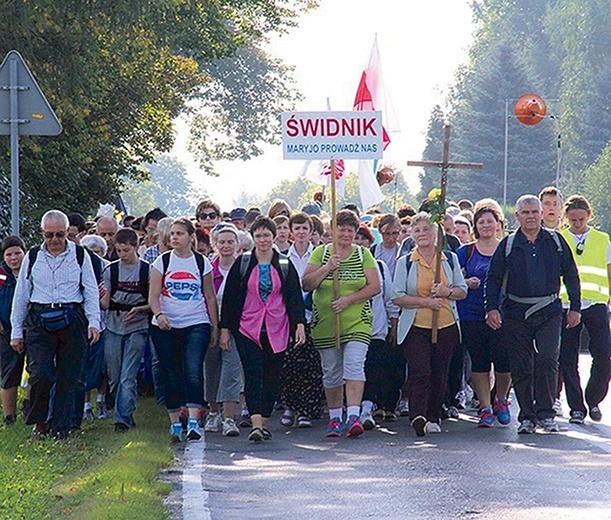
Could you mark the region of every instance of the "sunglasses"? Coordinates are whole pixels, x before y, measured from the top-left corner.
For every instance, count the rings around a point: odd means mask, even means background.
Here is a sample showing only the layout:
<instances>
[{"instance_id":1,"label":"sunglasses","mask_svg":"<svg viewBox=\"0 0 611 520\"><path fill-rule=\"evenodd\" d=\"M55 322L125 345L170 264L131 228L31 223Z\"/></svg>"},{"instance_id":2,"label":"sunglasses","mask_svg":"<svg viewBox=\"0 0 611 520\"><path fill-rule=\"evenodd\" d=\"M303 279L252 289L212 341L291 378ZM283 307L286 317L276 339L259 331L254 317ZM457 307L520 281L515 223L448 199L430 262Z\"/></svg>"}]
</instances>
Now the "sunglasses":
<instances>
[{"instance_id":1,"label":"sunglasses","mask_svg":"<svg viewBox=\"0 0 611 520\"><path fill-rule=\"evenodd\" d=\"M576 246L576 253L577 255L581 255L583 252L585 248L585 243L583 242L578 242Z\"/></svg>"},{"instance_id":2,"label":"sunglasses","mask_svg":"<svg viewBox=\"0 0 611 520\"><path fill-rule=\"evenodd\" d=\"M210 213L201 213L198 215L197 216L198 219L204 220L209 219L213 220L217 218L219 216L216 212L212 212Z\"/></svg>"},{"instance_id":3,"label":"sunglasses","mask_svg":"<svg viewBox=\"0 0 611 520\"><path fill-rule=\"evenodd\" d=\"M66 231L55 232L57 233L51 232L43 231L43 235L46 239L50 239L48 240L55 238L62 239L66 237Z\"/></svg>"}]
</instances>

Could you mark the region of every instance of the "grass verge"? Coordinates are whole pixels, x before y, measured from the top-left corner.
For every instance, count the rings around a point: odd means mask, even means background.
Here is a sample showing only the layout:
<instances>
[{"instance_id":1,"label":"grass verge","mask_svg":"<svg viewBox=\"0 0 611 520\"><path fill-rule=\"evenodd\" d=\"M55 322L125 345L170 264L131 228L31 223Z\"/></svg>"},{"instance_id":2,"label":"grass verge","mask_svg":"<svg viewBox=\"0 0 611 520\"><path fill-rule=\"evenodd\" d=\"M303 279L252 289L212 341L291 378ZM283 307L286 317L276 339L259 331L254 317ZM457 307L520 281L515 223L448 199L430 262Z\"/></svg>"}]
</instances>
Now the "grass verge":
<instances>
[{"instance_id":1,"label":"grass verge","mask_svg":"<svg viewBox=\"0 0 611 520\"><path fill-rule=\"evenodd\" d=\"M114 519L145 520L169 519L169 514L162 500L170 491L170 485L155 480L161 469L173 463L173 452L166 433L167 417L163 410L155 406L154 398L139 399L136 415L137 427L124 434L115 434L112 419L83 424L83 431L62 442L46 439L36 442L29 438L31 428L20 422L0 430L0 519L10 520L49 519L76 519L81 520Z\"/></svg>"}]
</instances>

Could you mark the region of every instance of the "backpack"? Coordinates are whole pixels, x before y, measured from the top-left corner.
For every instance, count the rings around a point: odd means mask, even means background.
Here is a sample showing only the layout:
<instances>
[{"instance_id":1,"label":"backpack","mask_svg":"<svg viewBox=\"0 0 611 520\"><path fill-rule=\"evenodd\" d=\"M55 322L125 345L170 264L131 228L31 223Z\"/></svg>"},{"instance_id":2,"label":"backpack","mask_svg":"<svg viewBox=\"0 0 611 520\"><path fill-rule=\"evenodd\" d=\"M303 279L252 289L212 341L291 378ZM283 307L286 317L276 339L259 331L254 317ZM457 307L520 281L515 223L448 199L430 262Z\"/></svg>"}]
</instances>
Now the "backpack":
<instances>
[{"instance_id":1,"label":"backpack","mask_svg":"<svg viewBox=\"0 0 611 520\"><path fill-rule=\"evenodd\" d=\"M454 268L454 256L453 258L454 253L450 251L443 251L446 255L447 261L453 271ZM409 274L412 262L411 257L412 252L405 256L407 257L406 258L406 278Z\"/></svg>"},{"instance_id":2,"label":"backpack","mask_svg":"<svg viewBox=\"0 0 611 520\"><path fill-rule=\"evenodd\" d=\"M515 238L517 231L515 231L507 236L505 247L505 268L502 285L501 286L501 294L505 296L507 287L508 275L507 262L513 248ZM563 249L562 244L555 230L546 230L550 233L557 247L557 251L562 255L563 253Z\"/></svg>"},{"instance_id":3,"label":"backpack","mask_svg":"<svg viewBox=\"0 0 611 520\"><path fill-rule=\"evenodd\" d=\"M512 232L507 238L505 248L505 258L508 258L512 250L515 238L516 232ZM561 255L563 252L563 248L560 239L559 239L556 231L547 229L549 230L546 230L550 233L557 246L557 250Z\"/></svg>"},{"instance_id":4,"label":"backpack","mask_svg":"<svg viewBox=\"0 0 611 520\"><path fill-rule=\"evenodd\" d=\"M139 272L138 289L135 291L119 288L119 259L110 263L108 267L110 271L110 303L109 310L129 310L137 305L129 305L113 302L112 298L116 292L121 292L137 294L141 294L144 303L148 302L149 284L149 264L139 259Z\"/></svg>"},{"instance_id":5,"label":"backpack","mask_svg":"<svg viewBox=\"0 0 611 520\"><path fill-rule=\"evenodd\" d=\"M36 246L29 250L28 255L29 261L28 270L26 276L26 280L31 280L31 275L34 263L36 262L38 254L40 250L40 246ZM77 262L79 266L80 270L79 285L80 283L81 292L84 288L82 282L82 268L84 260L85 248L79 245L75 245L76 249L76 254Z\"/></svg>"},{"instance_id":6,"label":"backpack","mask_svg":"<svg viewBox=\"0 0 611 520\"><path fill-rule=\"evenodd\" d=\"M240 279L243 280L246 275L247 270L251 260L252 254L252 250L244 253L241 257L239 270L240 274ZM283 279L287 278L289 270L289 261L288 257L281 253L279 253L279 261L281 272Z\"/></svg>"},{"instance_id":7,"label":"backpack","mask_svg":"<svg viewBox=\"0 0 611 520\"><path fill-rule=\"evenodd\" d=\"M203 255L200 253L195 251L193 252L198 270L200 274L201 287L202 295L204 290L204 273L205 263ZM169 266L170 260L170 256L172 251L167 251L161 255L163 268L162 277L165 278L166 273Z\"/></svg>"}]
</instances>

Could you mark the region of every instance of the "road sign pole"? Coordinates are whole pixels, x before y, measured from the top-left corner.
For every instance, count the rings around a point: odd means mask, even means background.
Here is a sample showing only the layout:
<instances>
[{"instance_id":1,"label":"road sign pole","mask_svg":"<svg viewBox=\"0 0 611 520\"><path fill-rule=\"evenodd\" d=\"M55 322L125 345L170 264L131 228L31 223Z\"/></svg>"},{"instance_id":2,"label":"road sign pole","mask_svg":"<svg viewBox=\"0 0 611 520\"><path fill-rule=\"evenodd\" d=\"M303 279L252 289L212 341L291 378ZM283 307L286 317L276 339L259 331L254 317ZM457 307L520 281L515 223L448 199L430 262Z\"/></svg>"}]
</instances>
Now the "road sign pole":
<instances>
[{"instance_id":1,"label":"road sign pole","mask_svg":"<svg viewBox=\"0 0 611 520\"><path fill-rule=\"evenodd\" d=\"M9 64L10 80L9 84L10 94L10 133L11 155L11 218L12 234L18 236L20 231L19 200L19 132L18 87L18 64L16 59L11 59Z\"/></svg>"}]
</instances>

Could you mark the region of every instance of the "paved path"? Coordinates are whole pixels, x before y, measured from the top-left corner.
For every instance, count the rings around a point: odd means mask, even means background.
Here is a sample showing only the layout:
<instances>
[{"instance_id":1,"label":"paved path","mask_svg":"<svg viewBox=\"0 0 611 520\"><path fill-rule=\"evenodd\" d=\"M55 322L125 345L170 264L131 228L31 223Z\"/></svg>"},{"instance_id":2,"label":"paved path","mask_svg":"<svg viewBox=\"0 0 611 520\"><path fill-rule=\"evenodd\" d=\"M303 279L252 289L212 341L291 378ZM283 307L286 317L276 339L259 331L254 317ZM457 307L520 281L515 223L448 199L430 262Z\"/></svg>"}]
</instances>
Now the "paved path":
<instances>
[{"instance_id":1,"label":"paved path","mask_svg":"<svg viewBox=\"0 0 611 520\"><path fill-rule=\"evenodd\" d=\"M323 420L316 422L312 430L286 430L278 424L278 417L272 417L273 440L259 445L248 444L245 429L240 437L228 438L208 433L204 443L188 445L183 454L182 507L173 509L175 518L227 520L236 519L314 518L318 520L353 518L398 519L425 518L529 519L611 519L611 401L602 405L604 417L602 424L569 425L566 418L558 420L563 430L558 434L517 435L515 420L508 426L484 430L475 428L474 414L462 414L459 421L443 421L443 434L415 438L406 418L387 424L356 439L325 440Z\"/></svg>"}]
</instances>

